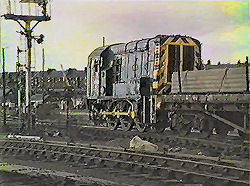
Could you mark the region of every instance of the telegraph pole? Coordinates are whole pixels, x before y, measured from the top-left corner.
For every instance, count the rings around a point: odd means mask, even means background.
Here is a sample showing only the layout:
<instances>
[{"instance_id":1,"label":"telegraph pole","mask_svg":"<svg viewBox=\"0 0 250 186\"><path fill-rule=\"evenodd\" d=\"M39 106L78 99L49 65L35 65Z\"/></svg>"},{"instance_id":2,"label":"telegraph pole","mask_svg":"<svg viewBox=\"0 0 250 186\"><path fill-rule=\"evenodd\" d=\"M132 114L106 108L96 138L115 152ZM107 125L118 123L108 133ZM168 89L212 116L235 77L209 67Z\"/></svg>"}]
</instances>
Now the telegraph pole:
<instances>
[{"instance_id":1,"label":"telegraph pole","mask_svg":"<svg viewBox=\"0 0 250 186\"><path fill-rule=\"evenodd\" d=\"M21 50L18 46L17 49L17 56L16 71L18 74L18 94L17 92L18 96L18 115L20 120L21 120L22 106L21 108L22 104L21 106L22 102L22 98L21 94L22 90L23 89L21 83L22 85L22 78L23 74L21 68L24 65L21 65L20 60L20 53L25 52L27 51L25 50Z\"/></svg>"},{"instance_id":2,"label":"telegraph pole","mask_svg":"<svg viewBox=\"0 0 250 186\"><path fill-rule=\"evenodd\" d=\"M2 71L3 86L3 126L6 130L6 87L5 72L5 50L6 49L2 48L2 57L3 61L2 66L3 73Z\"/></svg>"},{"instance_id":3,"label":"telegraph pole","mask_svg":"<svg viewBox=\"0 0 250 186\"><path fill-rule=\"evenodd\" d=\"M16 72L20 72L21 67L25 66L24 65L20 63L20 54L23 52L27 52L27 50L21 50L18 45L17 50L17 57L16 68Z\"/></svg>"},{"instance_id":4,"label":"telegraph pole","mask_svg":"<svg viewBox=\"0 0 250 186\"><path fill-rule=\"evenodd\" d=\"M7 20L13 20L17 22L21 27L24 30L19 32L20 34L25 36L27 41L27 47L28 59L26 63L26 91L26 105L27 123L27 127L28 131L30 131L32 119L31 116L31 61L31 57L32 41L34 38L37 42L39 44L43 42L44 35L42 35L42 34L38 37L33 36L32 33L35 27L41 22L46 21L50 21L51 17L47 14L47 7L48 1L46 0L35 0L37 1L31 0L21 0L20 3L24 3L28 4L32 3L36 4L40 7L42 8L42 15L35 16L29 15L16 15L10 12L2 16ZM31 23L32 21L36 21L36 22L31 28ZM25 24L24 26L21 22L22 20Z\"/></svg>"},{"instance_id":5,"label":"telegraph pole","mask_svg":"<svg viewBox=\"0 0 250 186\"><path fill-rule=\"evenodd\" d=\"M103 47L105 47L105 37L103 37Z\"/></svg>"},{"instance_id":6,"label":"telegraph pole","mask_svg":"<svg viewBox=\"0 0 250 186\"><path fill-rule=\"evenodd\" d=\"M43 61L42 66L42 70L44 73L45 69L45 51L43 47L42 52L42 57Z\"/></svg>"},{"instance_id":7,"label":"telegraph pole","mask_svg":"<svg viewBox=\"0 0 250 186\"><path fill-rule=\"evenodd\" d=\"M0 17L0 61L2 61L1 48L2 48L2 39L1 38L2 37L2 23L1 24L2 20L1 20L2 18ZM0 2L0 9L1 9L1 2ZM2 13L0 12L0 13ZM1 11L1 10L0 11Z\"/></svg>"},{"instance_id":8,"label":"telegraph pole","mask_svg":"<svg viewBox=\"0 0 250 186\"><path fill-rule=\"evenodd\" d=\"M45 94L45 86L44 88L45 82L44 72L45 70L45 51L43 47L42 52L42 57L43 61L42 66L42 74L43 72L42 79L42 83L43 91L42 95L43 103L45 102L44 98Z\"/></svg>"},{"instance_id":9,"label":"telegraph pole","mask_svg":"<svg viewBox=\"0 0 250 186\"><path fill-rule=\"evenodd\" d=\"M27 45L28 59L26 67L26 92L25 90L26 96L26 107L28 126L28 131L30 131L31 121L31 55L32 43L32 39L30 25L31 21L29 20L27 20L26 23L26 31Z\"/></svg>"}]
</instances>

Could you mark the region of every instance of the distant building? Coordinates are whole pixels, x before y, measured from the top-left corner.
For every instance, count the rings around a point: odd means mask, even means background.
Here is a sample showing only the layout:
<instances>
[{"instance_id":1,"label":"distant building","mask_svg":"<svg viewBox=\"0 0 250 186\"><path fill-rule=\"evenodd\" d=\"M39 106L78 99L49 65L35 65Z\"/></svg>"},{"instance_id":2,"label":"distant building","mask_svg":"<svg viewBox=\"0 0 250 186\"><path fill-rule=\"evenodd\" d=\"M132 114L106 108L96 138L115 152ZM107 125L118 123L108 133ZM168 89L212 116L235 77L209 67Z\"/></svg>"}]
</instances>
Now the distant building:
<instances>
[{"instance_id":1,"label":"distant building","mask_svg":"<svg viewBox=\"0 0 250 186\"><path fill-rule=\"evenodd\" d=\"M50 69L46 71L36 71L32 72L31 82L31 86L32 90L31 90L33 98L40 97L44 95L46 99L48 96L52 97L60 103L63 98L65 89L67 88L67 84L64 75L65 74L72 89L72 95L71 93L72 102L77 103L81 103L81 99L84 99L86 96L86 70L67 69L64 73L61 71L57 71L54 69ZM19 89L22 89L22 98L25 99L25 72L20 73L14 72L6 72L6 101L13 103L17 105L18 93L17 93ZM0 74L0 104L3 100L2 89L2 74ZM41 99L34 101L32 103L36 102L36 104L41 102Z\"/></svg>"}]
</instances>

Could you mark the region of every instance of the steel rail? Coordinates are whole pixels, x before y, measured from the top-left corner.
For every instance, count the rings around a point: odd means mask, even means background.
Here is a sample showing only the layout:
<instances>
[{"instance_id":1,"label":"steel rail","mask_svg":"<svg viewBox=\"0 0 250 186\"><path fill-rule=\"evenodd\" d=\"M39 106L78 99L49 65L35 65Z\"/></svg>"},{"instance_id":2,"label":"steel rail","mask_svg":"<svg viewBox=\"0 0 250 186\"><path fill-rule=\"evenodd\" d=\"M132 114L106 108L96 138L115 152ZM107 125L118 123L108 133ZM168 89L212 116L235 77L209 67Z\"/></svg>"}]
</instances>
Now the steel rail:
<instances>
[{"instance_id":1,"label":"steel rail","mask_svg":"<svg viewBox=\"0 0 250 186\"><path fill-rule=\"evenodd\" d=\"M212 161L218 163L222 163L237 164L241 163L244 161L231 160L223 159L219 157L211 157L205 156L195 155L176 153L162 153L158 152L151 154L145 152L144 154L135 151L130 149L113 147L96 145L88 144L73 144L69 145L65 142L51 141L42 142L28 141L28 142L28 144L42 145L43 147L44 145L53 146L56 148L61 147L65 148L69 148L70 150L77 149L86 150L107 152L108 153L112 152L117 153L121 153L121 154L137 156L152 158L162 158L166 160L171 160L171 158L176 161L181 160L185 161L185 159L180 159L181 158L197 159L202 160L207 160ZM1 140L0 138L0 142L13 143L22 143L27 142L27 141L22 141L16 140L18 141L8 140ZM175 157L179 157L179 159L178 159L172 158ZM194 163L190 159L190 163ZM245 163L250 163L248 162L244 162ZM224 166L222 165L217 165L220 166ZM2 148L4 147L0 147L0 149ZM226 167L222 167L220 168L224 168Z\"/></svg>"},{"instance_id":2,"label":"steel rail","mask_svg":"<svg viewBox=\"0 0 250 186\"><path fill-rule=\"evenodd\" d=\"M189 163L193 163L197 162L193 160L189 160L181 159L182 158L187 158L194 159L207 160L212 161L218 163L228 163L233 164L242 163L242 161L230 160L226 160L215 157L200 156L194 155L183 154L167 153L161 153L147 154L146 152L143 154L129 149L112 147L87 144L80 145L69 145L64 142L53 142L51 141L43 143L43 142L24 141L0 140L0 142L15 143L23 143L39 145L43 146L46 145L57 148L60 147L67 149L67 148L71 150L76 149L99 152L100 151L108 153L118 153L128 155L145 157L146 158L156 158L164 160L182 161L183 162ZM238 170L243 170L245 169L241 168L231 166L232 170L234 168ZM214 164L213 164L205 163L202 165L215 166ZM223 168L227 168L226 166L220 165L215 165L218 167ZM179 159L175 158L172 157L174 156L179 157ZM250 163L248 162L243 162L246 163Z\"/></svg>"},{"instance_id":3,"label":"steel rail","mask_svg":"<svg viewBox=\"0 0 250 186\"><path fill-rule=\"evenodd\" d=\"M52 151L49 153L54 153L51 155L56 156L56 154L57 154L61 156L63 155L67 155L72 159L73 157L88 158L92 160L96 160L103 163L106 161L107 162L111 162L123 164L130 166L128 167L134 166L138 166L147 169L159 170L172 171L185 174L194 175L199 176L212 178L222 180L238 183L249 184L249 181L247 180L233 179L225 177L225 175L221 176L218 176L218 173L214 174L203 173L190 171L178 169L171 168L169 167L165 167L157 165L152 165L138 162L134 161L130 161L118 160L110 158L107 158L92 156L81 154L65 152L57 151ZM29 149L23 149L23 150L31 152L32 151L36 152L44 153L44 150L39 150L31 148ZM9 148L12 149L18 150L20 148Z\"/></svg>"},{"instance_id":4,"label":"steel rail","mask_svg":"<svg viewBox=\"0 0 250 186\"><path fill-rule=\"evenodd\" d=\"M183 159L164 157L153 155L141 154L129 152L110 150L93 148L91 147L81 147L53 144L41 143L37 145L43 145L43 149L36 149L30 145L29 142L23 142L23 144L28 144L30 148L26 146L20 147L14 147L10 146L6 147L0 147L5 150L8 149L8 150L25 151L33 152L37 154L38 152L47 154L52 153L52 156L57 154L62 155L66 155L74 157L89 158L99 160L108 161L130 165L141 166L150 169L165 170L188 174L212 178L234 182L240 183L249 184L248 180L233 179L224 175L219 176L215 174L221 174L224 170L226 173L232 171L236 171L241 174L235 174L238 175L249 175L250 171L249 169L245 169L229 166L215 164L195 161ZM127 155L127 160L119 160L111 158L106 158L111 155L111 153L115 155L116 153L116 157L120 157L123 155ZM199 172L189 171L185 169L196 168L199 169L200 166L205 166L209 169L205 169L205 173L201 173L201 169L197 171ZM165 167L168 166L170 161L176 163L180 163L181 166L177 165L178 169L170 168L172 167ZM77 149L81 151L75 152L64 152L65 148L69 148L68 150ZM150 158L152 160L147 162L148 164L139 162L146 158ZM51 149L44 148L44 145L56 147L56 149L51 148ZM134 157L139 157L143 159L133 160L135 161L128 161ZM160 160L163 165L151 165ZM100 153L89 155L87 154L94 151L98 152ZM105 158L100 156L103 152L107 153ZM185 168L185 164L190 164L194 166L189 166ZM81 154L84 153L80 150L85 150L88 152L85 154ZM209 173L206 173L208 170L213 171L213 174ZM221 172L215 171L218 167ZM58 147L62 147L62 149L58 151ZM12 140L10 143L14 143Z\"/></svg>"}]
</instances>

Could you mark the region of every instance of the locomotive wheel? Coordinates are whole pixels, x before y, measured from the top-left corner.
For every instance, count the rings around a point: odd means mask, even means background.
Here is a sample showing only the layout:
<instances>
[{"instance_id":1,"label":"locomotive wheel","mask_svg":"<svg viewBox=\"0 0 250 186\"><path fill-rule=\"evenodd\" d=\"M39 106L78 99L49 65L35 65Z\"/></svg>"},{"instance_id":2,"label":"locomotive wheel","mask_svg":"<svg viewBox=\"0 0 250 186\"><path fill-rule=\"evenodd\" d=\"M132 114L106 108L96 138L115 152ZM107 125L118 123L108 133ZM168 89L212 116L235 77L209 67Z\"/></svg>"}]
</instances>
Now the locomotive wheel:
<instances>
[{"instance_id":1,"label":"locomotive wheel","mask_svg":"<svg viewBox=\"0 0 250 186\"><path fill-rule=\"evenodd\" d=\"M248 140L250 135L241 131L238 131L241 138L247 140Z\"/></svg>"},{"instance_id":2,"label":"locomotive wheel","mask_svg":"<svg viewBox=\"0 0 250 186\"><path fill-rule=\"evenodd\" d=\"M139 132L145 132L148 127L147 124L142 123L138 121L135 122L136 127Z\"/></svg>"},{"instance_id":3,"label":"locomotive wheel","mask_svg":"<svg viewBox=\"0 0 250 186\"><path fill-rule=\"evenodd\" d=\"M212 134L213 124L214 123L209 122L208 119L201 119L200 121L200 125L199 130L200 128L200 134L202 138L206 138L210 136Z\"/></svg>"},{"instance_id":4,"label":"locomotive wheel","mask_svg":"<svg viewBox=\"0 0 250 186\"><path fill-rule=\"evenodd\" d=\"M165 131L166 128L171 127L171 122L169 122L169 118L168 114L169 116L168 112L167 112L162 109L161 109L157 111L157 119L158 117L157 123L153 125L153 127L155 131L156 132L160 133L164 131Z\"/></svg>"},{"instance_id":5,"label":"locomotive wheel","mask_svg":"<svg viewBox=\"0 0 250 186\"><path fill-rule=\"evenodd\" d=\"M107 120L107 124L109 129L114 130L116 130L120 125L120 123L116 116L108 116L106 120ZM113 111L117 111L119 109L117 104L115 103L117 102L113 102L113 103L108 105L108 111L113 112Z\"/></svg>"},{"instance_id":6,"label":"locomotive wheel","mask_svg":"<svg viewBox=\"0 0 250 186\"><path fill-rule=\"evenodd\" d=\"M224 137L227 136L229 129L230 131L229 127L228 127L221 123L217 123L217 126L216 124L215 128L217 135L222 136L220 137Z\"/></svg>"},{"instance_id":7,"label":"locomotive wheel","mask_svg":"<svg viewBox=\"0 0 250 186\"><path fill-rule=\"evenodd\" d=\"M177 130L180 136L185 136L189 133L191 129L190 122L185 120L183 115L178 113L174 115L172 119L171 129L173 129Z\"/></svg>"},{"instance_id":8,"label":"locomotive wheel","mask_svg":"<svg viewBox=\"0 0 250 186\"><path fill-rule=\"evenodd\" d=\"M100 126L101 125L101 121L99 120L93 120L94 125L96 126Z\"/></svg>"},{"instance_id":9,"label":"locomotive wheel","mask_svg":"<svg viewBox=\"0 0 250 186\"><path fill-rule=\"evenodd\" d=\"M178 131L178 132L180 136L186 136L190 131L190 126L187 125L189 124L184 124L176 130Z\"/></svg>"},{"instance_id":10,"label":"locomotive wheel","mask_svg":"<svg viewBox=\"0 0 250 186\"><path fill-rule=\"evenodd\" d=\"M123 116L125 115L121 116L120 115L119 120L120 124L123 131L128 131L132 129L133 125L133 119L129 116ZM132 111L132 107L128 102L124 101L125 102L120 102L116 107L118 111L122 112L129 113Z\"/></svg>"},{"instance_id":11,"label":"locomotive wheel","mask_svg":"<svg viewBox=\"0 0 250 186\"><path fill-rule=\"evenodd\" d=\"M112 130L116 130L118 128L119 124L119 122L115 119L109 119L107 120L108 128Z\"/></svg>"},{"instance_id":12,"label":"locomotive wheel","mask_svg":"<svg viewBox=\"0 0 250 186\"><path fill-rule=\"evenodd\" d=\"M164 132L166 128L166 124L163 122L159 122L153 126L154 131L158 133L160 133Z\"/></svg>"},{"instance_id":13,"label":"locomotive wheel","mask_svg":"<svg viewBox=\"0 0 250 186\"><path fill-rule=\"evenodd\" d=\"M128 131L132 129L133 125L133 124L130 118L126 116L122 116L120 120L121 127L123 131Z\"/></svg>"}]
</instances>

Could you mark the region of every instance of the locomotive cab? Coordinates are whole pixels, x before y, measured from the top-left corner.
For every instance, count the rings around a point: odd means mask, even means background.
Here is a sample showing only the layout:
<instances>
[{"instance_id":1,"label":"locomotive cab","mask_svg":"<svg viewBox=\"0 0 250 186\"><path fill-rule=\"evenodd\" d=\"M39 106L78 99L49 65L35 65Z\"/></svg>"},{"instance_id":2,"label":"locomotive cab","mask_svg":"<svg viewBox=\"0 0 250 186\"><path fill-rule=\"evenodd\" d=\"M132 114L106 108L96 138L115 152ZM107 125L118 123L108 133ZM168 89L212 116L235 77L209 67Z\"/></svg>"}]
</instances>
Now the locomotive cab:
<instances>
[{"instance_id":1,"label":"locomotive cab","mask_svg":"<svg viewBox=\"0 0 250 186\"><path fill-rule=\"evenodd\" d=\"M173 72L182 71L190 71L197 70L201 69L202 64L201 61L201 46L198 40L189 37L176 35L178 36L168 37L167 40L163 41L159 50L156 46L156 57L154 69L154 75L155 73L153 89L160 91L158 92L170 91L170 88L172 80L172 76ZM157 58L157 54L160 56L158 61Z\"/></svg>"}]
</instances>

